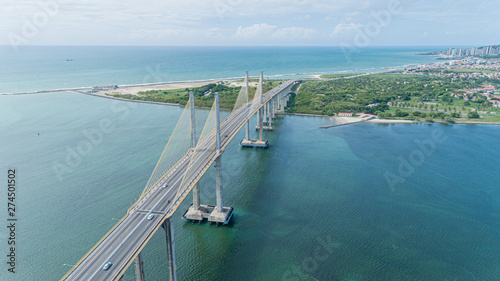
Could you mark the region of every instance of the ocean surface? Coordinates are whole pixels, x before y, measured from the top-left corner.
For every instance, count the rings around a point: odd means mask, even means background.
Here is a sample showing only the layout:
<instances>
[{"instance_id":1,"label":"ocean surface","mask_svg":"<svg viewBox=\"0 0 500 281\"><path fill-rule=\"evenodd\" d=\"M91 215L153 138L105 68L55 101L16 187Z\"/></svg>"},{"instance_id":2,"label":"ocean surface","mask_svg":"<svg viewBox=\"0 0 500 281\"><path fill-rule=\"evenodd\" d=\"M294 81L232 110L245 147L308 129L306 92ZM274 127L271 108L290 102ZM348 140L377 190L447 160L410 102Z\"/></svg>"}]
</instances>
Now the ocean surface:
<instances>
[{"instance_id":1,"label":"ocean surface","mask_svg":"<svg viewBox=\"0 0 500 281\"><path fill-rule=\"evenodd\" d=\"M259 76L262 69L266 77L271 76L278 78L290 77L284 74L311 73L332 73L348 71L368 72L386 67L392 67L429 62L436 62L432 56L420 56L415 53L444 49L446 47L375 47L358 49L354 52L337 47L164 47L78 47L24 46L17 53L9 46L0 46L0 93L12 93L64 88L89 87L100 85L122 85L237 77L244 77L246 69L254 76Z\"/></svg>"},{"instance_id":2,"label":"ocean surface","mask_svg":"<svg viewBox=\"0 0 500 281\"><path fill-rule=\"evenodd\" d=\"M268 150L241 149L238 144L245 134L242 130L228 147L222 158L225 205L236 208L233 223L227 227L191 224L182 220L181 215L191 202L186 199L174 217L178 280L500 280L500 171L500 126L421 124L360 124L323 130L318 127L333 123L329 118L285 116L276 121L275 131L263 133L271 145ZM119 101L67 92L23 95L0 95L0 167L6 181L8 168L16 168L18 180L16 202L17 227L16 232L16 274L7 272L6 246L8 237L4 225L0 234L0 280L58 280L120 219L142 191L182 111L177 107ZM19 66L2 64L1 92L23 91L105 84L125 84L142 83L141 79L154 56L146 62L108 51L109 59L98 67L86 60L89 69L78 68L74 72L43 64L59 53L46 47L37 53L33 50L33 69L28 69L28 59ZM227 69L215 62L213 70L193 67L206 55L205 62L211 61L210 54L223 51L212 49L190 61L178 69L165 68L171 81L236 76L245 70L258 71L260 65L242 54L258 52L250 49L243 51L239 61L249 63L244 66L230 64ZM164 233L160 228L143 250L146 280L165 280L167 273L167 259ZM429 58L411 55L415 50L404 48L380 49L394 60L385 64L369 61L337 71L375 68L421 62ZM299 68L282 56L283 66L273 69L268 61L261 63L270 67L269 74L301 73L338 70L318 60L318 69L302 60ZM215 171L212 167L201 180L202 203L215 204ZM101 141L84 147L88 132L100 131L103 136ZM60 54L61 64L78 63L77 52ZM0 197L2 207L0 222L7 224L7 200L5 190ZM129 267L123 280L135 280L133 267ZM89 48L79 47L86 56L99 57ZM100 127L103 122L112 123L112 129L105 132ZM308 53L301 48L294 50L288 52ZM200 116L207 115L207 111L197 110ZM150 48L160 55L162 48ZM4 70L11 67L17 75Z\"/></svg>"}]
</instances>

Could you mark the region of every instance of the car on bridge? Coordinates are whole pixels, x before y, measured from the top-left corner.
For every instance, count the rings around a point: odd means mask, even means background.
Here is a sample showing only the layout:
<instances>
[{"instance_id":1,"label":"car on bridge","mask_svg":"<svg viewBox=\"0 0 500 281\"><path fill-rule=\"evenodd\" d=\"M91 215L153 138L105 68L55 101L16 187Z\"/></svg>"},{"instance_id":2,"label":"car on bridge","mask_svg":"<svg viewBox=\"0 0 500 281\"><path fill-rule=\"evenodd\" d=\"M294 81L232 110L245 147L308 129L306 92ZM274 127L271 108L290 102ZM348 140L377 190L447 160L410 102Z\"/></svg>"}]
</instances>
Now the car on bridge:
<instances>
[{"instance_id":1,"label":"car on bridge","mask_svg":"<svg viewBox=\"0 0 500 281\"><path fill-rule=\"evenodd\" d=\"M148 215L147 219L150 220L152 220L154 218L154 214L149 214L151 215Z\"/></svg>"},{"instance_id":2,"label":"car on bridge","mask_svg":"<svg viewBox=\"0 0 500 281\"><path fill-rule=\"evenodd\" d=\"M102 269L105 271L109 269L112 265L112 263L110 262L106 262L108 263L104 264Z\"/></svg>"}]
</instances>

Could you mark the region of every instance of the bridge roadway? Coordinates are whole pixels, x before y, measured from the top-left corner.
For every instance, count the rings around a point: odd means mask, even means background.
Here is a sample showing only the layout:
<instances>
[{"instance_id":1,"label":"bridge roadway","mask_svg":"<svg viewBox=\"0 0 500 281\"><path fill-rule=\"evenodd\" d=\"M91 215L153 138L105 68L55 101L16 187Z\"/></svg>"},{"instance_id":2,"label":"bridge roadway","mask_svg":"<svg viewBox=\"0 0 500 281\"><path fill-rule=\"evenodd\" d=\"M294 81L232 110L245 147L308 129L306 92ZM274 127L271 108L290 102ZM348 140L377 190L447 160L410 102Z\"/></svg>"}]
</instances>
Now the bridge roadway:
<instances>
[{"instance_id":1,"label":"bridge roadway","mask_svg":"<svg viewBox=\"0 0 500 281\"><path fill-rule=\"evenodd\" d=\"M214 149L204 149L196 152L188 151L145 197L138 202L127 214L102 240L64 276L61 280L118 280L163 222L172 215L197 182L219 155L215 150L215 130L205 138L196 146L203 148L209 147ZM263 95L263 102L257 106L252 106L252 102L245 105L232 114L221 123L221 154L238 131L246 124L248 119L252 116L268 101L277 94L284 91L288 93L295 81L290 80ZM184 186L180 196L176 196L178 188L184 182ZM109 262L113 264L108 270L103 270L103 265ZM190 159L194 155L193 163L187 175ZM154 218L150 220L146 219L150 214L154 214Z\"/></svg>"}]
</instances>

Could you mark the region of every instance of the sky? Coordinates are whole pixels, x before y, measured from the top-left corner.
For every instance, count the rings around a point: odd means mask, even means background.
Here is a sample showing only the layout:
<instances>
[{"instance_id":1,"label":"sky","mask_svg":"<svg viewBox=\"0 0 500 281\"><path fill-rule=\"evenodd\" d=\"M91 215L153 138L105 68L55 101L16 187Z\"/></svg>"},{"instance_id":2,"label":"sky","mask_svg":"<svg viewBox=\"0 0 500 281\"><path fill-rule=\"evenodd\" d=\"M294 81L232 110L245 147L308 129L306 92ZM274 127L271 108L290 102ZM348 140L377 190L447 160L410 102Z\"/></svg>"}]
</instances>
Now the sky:
<instances>
[{"instance_id":1,"label":"sky","mask_svg":"<svg viewBox=\"0 0 500 281\"><path fill-rule=\"evenodd\" d=\"M477 46L500 44L500 0L465 1L461 0L334 0L330 1L310 0L153 0L3 0L0 12L0 45L118 45L185 46L375 46Z\"/></svg>"}]
</instances>

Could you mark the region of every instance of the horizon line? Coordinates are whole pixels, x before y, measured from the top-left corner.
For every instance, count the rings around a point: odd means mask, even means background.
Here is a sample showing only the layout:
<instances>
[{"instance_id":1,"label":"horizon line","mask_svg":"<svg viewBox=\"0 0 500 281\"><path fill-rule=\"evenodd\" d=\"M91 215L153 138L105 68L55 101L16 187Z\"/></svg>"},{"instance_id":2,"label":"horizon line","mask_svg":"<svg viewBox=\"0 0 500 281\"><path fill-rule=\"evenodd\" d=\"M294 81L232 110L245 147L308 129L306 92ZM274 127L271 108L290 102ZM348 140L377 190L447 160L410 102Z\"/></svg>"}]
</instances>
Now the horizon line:
<instances>
[{"instance_id":1,"label":"horizon line","mask_svg":"<svg viewBox=\"0 0 500 281\"><path fill-rule=\"evenodd\" d=\"M342 47L349 48L353 47L362 49L374 47L442 47L459 46L463 47L468 46L474 47L485 46L496 46L500 44L489 44L461 45L375 45L363 47L359 47L352 45L347 46L337 45L127 45L95 45L59 44L29 44L31 45L26 45L16 46L21 48L24 47L333 47L340 48ZM0 47L12 47L12 45L8 44L0 44Z\"/></svg>"}]
</instances>

